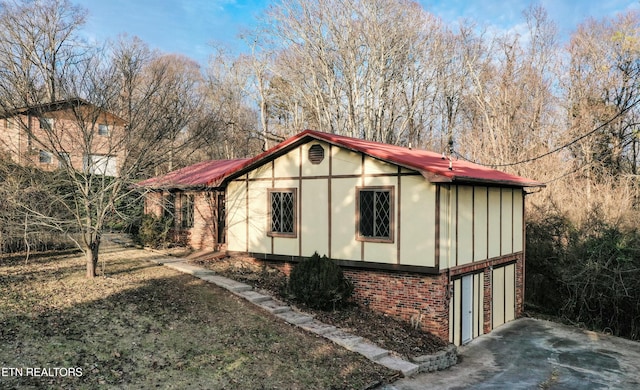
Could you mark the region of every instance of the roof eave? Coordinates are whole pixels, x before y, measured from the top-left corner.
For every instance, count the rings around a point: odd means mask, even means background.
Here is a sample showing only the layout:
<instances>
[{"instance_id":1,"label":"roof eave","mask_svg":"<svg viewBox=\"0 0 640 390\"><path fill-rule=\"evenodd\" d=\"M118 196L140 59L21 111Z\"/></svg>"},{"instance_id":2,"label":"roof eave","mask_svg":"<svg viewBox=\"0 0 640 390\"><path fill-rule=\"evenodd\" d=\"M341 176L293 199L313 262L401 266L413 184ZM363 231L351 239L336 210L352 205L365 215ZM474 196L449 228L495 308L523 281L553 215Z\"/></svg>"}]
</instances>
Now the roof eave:
<instances>
[{"instance_id":1,"label":"roof eave","mask_svg":"<svg viewBox=\"0 0 640 390\"><path fill-rule=\"evenodd\" d=\"M437 174L429 171L423 170L417 170L428 182L433 183L449 183L453 182L453 179L449 177ZM411 168L403 167L409 169L416 170L415 168Z\"/></svg>"},{"instance_id":2,"label":"roof eave","mask_svg":"<svg viewBox=\"0 0 640 390\"><path fill-rule=\"evenodd\" d=\"M451 182L455 183L466 184L491 184L500 186L519 187L523 188L542 187L546 187L546 185L542 183L534 181L518 181L510 180L488 179L482 179L459 176L452 178Z\"/></svg>"},{"instance_id":3,"label":"roof eave","mask_svg":"<svg viewBox=\"0 0 640 390\"><path fill-rule=\"evenodd\" d=\"M166 185L144 186L139 186L139 188L143 188L152 191L176 191L174 190L183 191L190 191L213 190L217 190L221 188L218 184L213 185L201 184L193 185Z\"/></svg>"},{"instance_id":4,"label":"roof eave","mask_svg":"<svg viewBox=\"0 0 640 390\"><path fill-rule=\"evenodd\" d=\"M370 153L361 149L341 142L337 142L316 132L306 130L285 141L286 145L279 144L248 161L242 166L234 172L226 176L219 182L222 187L227 181L232 180L280 156L285 154L296 147L312 140L320 141L358 153L362 153L372 158L399 166L403 168L418 172L428 181L432 183L480 184L526 188L539 187L545 187L546 185L542 183L534 181L520 182L521 181L487 179L441 174L423 169L397 161L388 160Z\"/></svg>"}]
</instances>

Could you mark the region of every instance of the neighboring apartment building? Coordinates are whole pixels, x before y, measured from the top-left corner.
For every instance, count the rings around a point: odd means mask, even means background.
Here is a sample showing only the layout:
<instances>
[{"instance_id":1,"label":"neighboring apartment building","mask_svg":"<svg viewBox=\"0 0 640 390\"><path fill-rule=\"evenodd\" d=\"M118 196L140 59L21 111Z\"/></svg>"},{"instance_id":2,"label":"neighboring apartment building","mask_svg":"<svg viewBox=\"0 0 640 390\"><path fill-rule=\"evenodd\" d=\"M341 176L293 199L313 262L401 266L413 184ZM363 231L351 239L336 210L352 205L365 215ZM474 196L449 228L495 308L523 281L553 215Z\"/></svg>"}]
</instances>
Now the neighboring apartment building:
<instances>
[{"instance_id":1,"label":"neighboring apartment building","mask_svg":"<svg viewBox=\"0 0 640 390\"><path fill-rule=\"evenodd\" d=\"M35 167L48 171L52 171L70 165L75 170L117 177L125 146L122 141L126 122L115 114L105 111L82 99L74 98L14 110L0 115L0 148L4 153L0 156L7 157L16 164Z\"/></svg>"}]
</instances>

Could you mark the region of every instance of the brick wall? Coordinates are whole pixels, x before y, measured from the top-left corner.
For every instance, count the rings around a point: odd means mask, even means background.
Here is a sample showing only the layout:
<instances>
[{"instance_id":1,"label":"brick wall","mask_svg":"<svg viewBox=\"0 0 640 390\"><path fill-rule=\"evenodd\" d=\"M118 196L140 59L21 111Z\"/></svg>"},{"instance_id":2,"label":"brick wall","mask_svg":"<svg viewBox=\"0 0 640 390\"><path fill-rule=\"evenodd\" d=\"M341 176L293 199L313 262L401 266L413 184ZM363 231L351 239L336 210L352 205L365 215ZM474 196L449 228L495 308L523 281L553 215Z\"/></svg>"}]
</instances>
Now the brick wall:
<instances>
[{"instance_id":1,"label":"brick wall","mask_svg":"<svg viewBox=\"0 0 640 390\"><path fill-rule=\"evenodd\" d=\"M344 275L351 280L354 285L354 291L353 298L357 303L380 313L384 313L410 323L412 318L419 318L422 329L427 330L444 340L448 340L449 325L448 321L449 299L447 293L448 282L446 274L434 275L428 275L403 272L393 272L378 270L348 269L343 268ZM295 265L289 262L264 260L256 260L256 261L278 269L288 276Z\"/></svg>"},{"instance_id":2,"label":"brick wall","mask_svg":"<svg viewBox=\"0 0 640 390\"><path fill-rule=\"evenodd\" d=\"M196 250L214 250L216 245L217 233L216 223L217 219L216 213L217 209L215 201L215 192L210 193L201 191L176 192L175 203L175 228L171 230L172 239L175 243L187 245ZM156 191L145 194L145 213L154 215L158 217L162 216L163 212L163 196L167 195L168 191ZM182 203L183 199L182 195L194 195L194 221L192 228L180 228L182 216L181 211Z\"/></svg>"},{"instance_id":3,"label":"brick wall","mask_svg":"<svg viewBox=\"0 0 640 390\"><path fill-rule=\"evenodd\" d=\"M163 200L162 196L163 196L162 192L149 192L145 194L144 203L144 213L158 217L162 216L162 205Z\"/></svg>"},{"instance_id":4,"label":"brick wall","mask_svg":"<svg viewBox=\"0 0 640 390\"><path fill-rule=\"evenodd\" d=\"M484 269L483 303L483 332L486 333L490 332L492 329L492 268L488 267Z\"/></svg>"},{"instance_id":5,"label":"brick wall","mask_svg":"<svg viewBox=\"0 0 640 390\"><path fill-rule=\"evenodd\" d=\"M516 286L520 286L516 290L516 305L515 314L516 318L520 317L524 310L524 285L525 287L524 278L524 272L525 262L523 256L519 256L516 265L516 276L515 274L516 282Z\"/></svg>"},{"instance_id":6,"label":"brick wall","mask_svg":"<svg viewBox=\"0 0 640 390\"><path fill-rule=\"evenodd\" d=\"M19 115L3 120L0 126L4 130L0 132L0 150L4 150L11 160L21 165L37 167L42 170L51 171L58 169L61 164L55 150L68 152L68 158L73 168L79 171L85 170L86 146L78 141L92 124L79 125L78 120L72 112L68 110L44 112L43 117L54 119L53 130L56 136L56 142L49 141L52 137L45 131L40 128L40 119L35 116ZM100 155L108 155L116 159L118 170L124 159L125 151L114 147L118 142L112 142L122 136L124 129L123 125L116 125L116 120L110 115L102 113L97 118L95 131L97 132L97 125L101 122L110 126L111 136L95 136L92 140L91 151L87 154ZM52 153L51 163L40 163L40 150ZM25 127L29 127L33 137L28 136ZM97 114L88 109L87 117ZM34 137L42 143L34 141Z\"/></svg>"},{"instance_id":7,"label":"brick wall","mask_svg":"<svg viewBox=\"0 0 640 390\"><path fill-rule=\"evenodd\" d=\"M199 192L193 192L194 196L194 226L189 230L190 234L189 245L193 248L199 250L214 250L216 242L217 234L215 221L217 220L215 198L215 193Z\"/></svg>"},{"instance_id":8,"label":"brick wall","mask_svg":"<svg viewBox=\"0 0 640 390\"><path fill-rule=\"evenodd\" d=\"M449 340L449 278L483 270L484 274L483 292L484 296L483 319L484 334L490 332L492 324L492 268L516 261L516 284L521 287L516 289L516 318L522 315L523 307L523 296L524 260L521 254L517 254L494 259L486 262L476 263L460 267L435 275L377 270L343 268L344 273L354 284L354 300L359 304L408 322L420 316L421 327L444 340ZM282 261L255 259L258 264L265 264L278 269L289 275L294 263Z\"/></svg>"},{"instance_id":9,"label":"brick wall","mask_svg":"<svg viewBox=\"0 0 640 390\"><path fill-rule=\"evenodd\" d=\"M270 267L276 268L277 269L284 273L288 278L294 265L293 264L289 262L277 261L263 260L259 259L255 259L256 264L260 264L260 265L264 264Z\"/></svg>"},{"instance_id":10,"label":"brick wall","mask_svg":"<svg viewBox=\"0 0 640 390\"><path fill-rule=\"evenodd\" d=\"M412 319L420 319L421 327L447 341L449 332L448 313L449 309L448 282L446 274L430 275L402 272L391 272L379 270L369 270L345 269L345 274L354 284L354 297L357 303L372 309L395 317L410 323Z\"/></svg>"}]
</instances>

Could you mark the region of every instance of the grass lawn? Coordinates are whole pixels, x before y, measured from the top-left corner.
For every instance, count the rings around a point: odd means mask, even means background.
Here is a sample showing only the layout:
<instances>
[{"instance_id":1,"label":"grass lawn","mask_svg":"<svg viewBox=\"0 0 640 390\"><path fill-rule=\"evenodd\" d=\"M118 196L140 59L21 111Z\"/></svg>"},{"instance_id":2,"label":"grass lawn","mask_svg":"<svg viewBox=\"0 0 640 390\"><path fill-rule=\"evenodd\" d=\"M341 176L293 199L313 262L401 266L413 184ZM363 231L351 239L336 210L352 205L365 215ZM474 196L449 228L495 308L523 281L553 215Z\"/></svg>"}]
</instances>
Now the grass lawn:
<instances>
[{"instance_id":1,"label":"grass lawn","mask_svg":"<svg viewBox=\"0 0 640 390\"><path fill-rule=\"evenodd\" d=\"M131 249L104 254L107 277L85 280L84 259L79 256L32 258L27 265L23 259L0 258L0 388L74 388L277 389L362 389L395 377L394 373L332 343L291 326L226 291L205 282L146 261L156 253ZM81 376L72 376L69 368L81 369Z\"/></svg>"}]
</instances>

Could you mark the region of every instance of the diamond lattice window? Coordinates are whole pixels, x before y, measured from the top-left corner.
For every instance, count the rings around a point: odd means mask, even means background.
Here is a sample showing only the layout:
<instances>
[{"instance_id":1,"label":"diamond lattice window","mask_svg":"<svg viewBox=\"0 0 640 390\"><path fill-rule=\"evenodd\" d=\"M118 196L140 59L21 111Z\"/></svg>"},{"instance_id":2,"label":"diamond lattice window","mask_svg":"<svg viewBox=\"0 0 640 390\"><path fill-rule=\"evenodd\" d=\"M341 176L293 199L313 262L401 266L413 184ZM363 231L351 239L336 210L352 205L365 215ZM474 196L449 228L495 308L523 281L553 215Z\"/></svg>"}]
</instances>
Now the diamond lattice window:
<instances>
[{"instance_id":1,"label":"diamond lattice window","mask_svg":"<svg viewBox=\"0 0 640 390\"><path fill-rule=\"evenodd\" d=\"M359 192L359 236L363 238L390 240L392 239L391 228L392 202L391 191L382 189L370 190L361 189Z\"/></svg>"},{"instance_id":2,"label":"diamond lattice window","mask_svg":"<svg viewBox=\"0 0 640 390\"><path fill-rule=\"evenodd\" d=\"M295 193L290 190L285 191L274 191L270 192L271 220L271 227L270 232L275 234L294 235L295 233Z\"/></svg>"}]
</instances>

